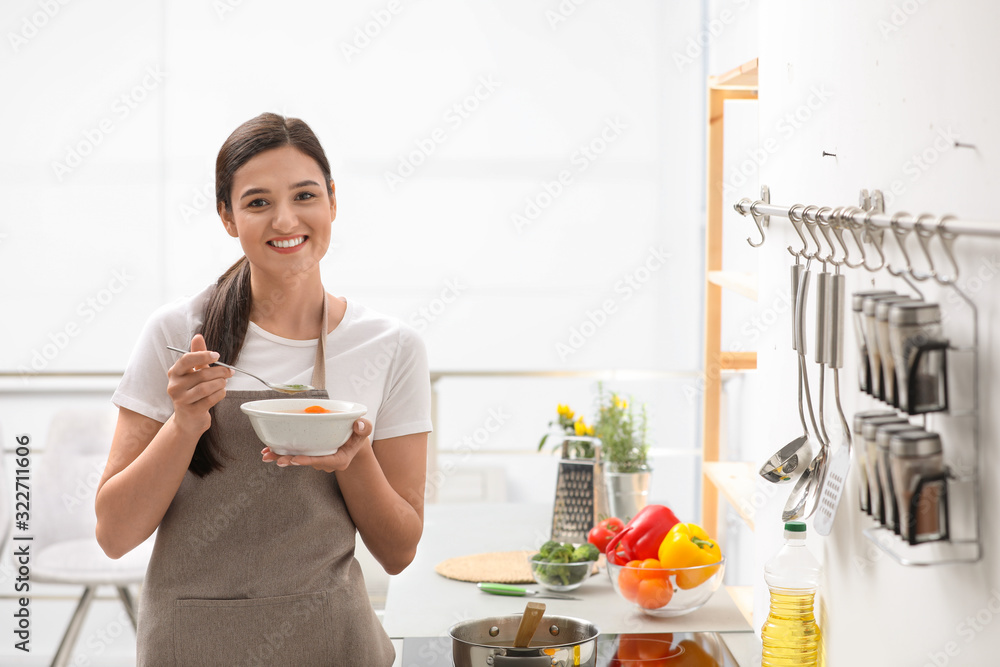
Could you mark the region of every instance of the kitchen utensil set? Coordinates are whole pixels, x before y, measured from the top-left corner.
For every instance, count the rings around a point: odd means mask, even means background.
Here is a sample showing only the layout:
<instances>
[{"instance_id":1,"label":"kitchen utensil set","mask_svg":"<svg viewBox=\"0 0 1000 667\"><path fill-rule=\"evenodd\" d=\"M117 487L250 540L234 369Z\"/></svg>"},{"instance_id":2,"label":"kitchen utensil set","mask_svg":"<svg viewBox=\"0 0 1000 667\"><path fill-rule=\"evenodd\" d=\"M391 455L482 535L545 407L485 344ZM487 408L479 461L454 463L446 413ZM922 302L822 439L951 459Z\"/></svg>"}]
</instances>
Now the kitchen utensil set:
<instances>
[{"instance_id":1,"label":"kitchen utensil set","mask_svg":"<svg viewBox=\"0 0 1000 667\"><path fill-rule=\"evenodd\" d=\"M795 481L782 513L782 521L803 520L818 512L815 522L816 531L824 536L830 533L850 468L851 454L851 434L840 400L839 371L843 364L843 312L845 296L845 278L839 271L839 264L835 261L836 272L832 274L825 269L830 258L822 259L823 271L817 275L816 306L815 361L819 367L818 420L814 411L806 357L807 350L805 320L813 258L808 258L804 271L797 258L792 268L791 281L793 292L793 348L797 354L799 413L804 434L783 447L765 462L758 473L773 484ZM837 411L840 423L837 450L831 453L831 438L826 429L824 405L827 367L832 371ZM808 464L806 460L815 448L812 443L818 443L818 451ZM805 418L807 412L812 430L811 434Z\"/></svg>"}]
</instances>

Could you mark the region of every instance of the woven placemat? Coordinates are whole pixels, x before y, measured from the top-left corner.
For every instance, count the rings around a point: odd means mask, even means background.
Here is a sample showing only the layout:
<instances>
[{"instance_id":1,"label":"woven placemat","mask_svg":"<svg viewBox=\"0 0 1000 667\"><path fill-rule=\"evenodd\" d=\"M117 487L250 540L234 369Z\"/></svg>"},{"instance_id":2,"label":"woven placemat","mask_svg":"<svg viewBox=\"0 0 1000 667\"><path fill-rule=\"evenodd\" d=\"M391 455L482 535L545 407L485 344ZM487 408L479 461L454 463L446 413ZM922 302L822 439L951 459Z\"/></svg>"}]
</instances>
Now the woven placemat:
<instances>
[{"instance_id":1,"label":"woven placemat","mask_svg":"<svg viewBox=\"0 0 1000 667\"><path fill-rule=\"evenodd\" d=\"M511 551L476 554L448 559L435 566L435 571L444 577L461 581L475 582L518 583L534 583L527 559L537 551Z\"/></svg>"}]
</instances>

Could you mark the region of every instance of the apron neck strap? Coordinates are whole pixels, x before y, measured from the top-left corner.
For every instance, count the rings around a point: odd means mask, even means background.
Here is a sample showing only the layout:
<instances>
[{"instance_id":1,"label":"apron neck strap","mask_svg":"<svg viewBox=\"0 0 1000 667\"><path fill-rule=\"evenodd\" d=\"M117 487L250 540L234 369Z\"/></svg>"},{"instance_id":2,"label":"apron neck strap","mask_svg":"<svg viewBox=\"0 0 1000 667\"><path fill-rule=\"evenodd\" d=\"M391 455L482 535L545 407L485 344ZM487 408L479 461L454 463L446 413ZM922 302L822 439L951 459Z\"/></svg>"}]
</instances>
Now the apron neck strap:
<instances>
[{"instance_id":1,"label":"apron neck strap","mask_svg":"<svg viewBox=\"0 0 1000 667\"><path fill-rule=\"evenodd\" d=\"M324 289L323 298L321 328L317 347L316 356L312 378L310 382L313 387L317 389L325 390L326 371L326 342L328 326L328 298Z\"/></svg>"}]
</instances>

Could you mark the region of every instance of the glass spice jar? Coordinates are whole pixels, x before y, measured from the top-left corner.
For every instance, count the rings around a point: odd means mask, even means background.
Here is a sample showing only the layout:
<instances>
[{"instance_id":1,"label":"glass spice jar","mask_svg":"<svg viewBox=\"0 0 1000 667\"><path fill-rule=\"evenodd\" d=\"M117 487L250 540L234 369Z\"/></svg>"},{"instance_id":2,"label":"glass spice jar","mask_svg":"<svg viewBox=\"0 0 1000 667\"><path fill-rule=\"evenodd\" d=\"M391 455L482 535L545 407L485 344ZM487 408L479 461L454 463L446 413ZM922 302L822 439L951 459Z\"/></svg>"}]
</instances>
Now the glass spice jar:
<instances>
[{"instance_id":1,"label":"glass spice jar","mask_svg":"<svg viewBox=\"0 0 1000 667\"><path fill-rule=\"evenodd\" d=\"M863 302L865 297L880 295L892 295L897 294L890 290L863 290L852 294L852 309L856 343L858 347L858 377L859 387L862 392L871 394L871 371L868 354L867 341L863 311Z\"/></svg>"},{"instance_id":2,"label":"glass spice jar","mask_svg":"<svg viewBox=\"0 0 1000 667\"><path fill-rule=\"evenodd\" d=\"M948 410L946 353L949 343L943 336L940 308L938 304L922 302L891 303L888 313L890 347L893 355L898 384L899 407L910 414L916 414Z\"/></svg>"},{"instance_id":3,"label":"glass spice jar","mask_svg":"<svg viewBox=\"0 0 1000 667\"><path fill-rule=\"evenodd\" d=\"M896 294L888 295L874 295L865 297L862 304L869 362L871 369L871 395L879 400L886 401L885 387L886 369L881 347L878 340L878 330L876 318L876 306L882 302L902 302L911 300L909 296Z\"/></svg>"},{"instance_id":4,"label":"glass spice jar","mask_svg":"<svg viewBox=\"0 0 1000 667\"><path fill-rule=\"evenodd\" d=\"M899 407L898 386L898 378L895 371L894 357L891 350L888 317L889 309L893 304L903 302L913 302L908 296L899 300L892 298L879 299L875 304L875 323L877 344L883 371L881 388L884 402L895 407Z\"/></svg>"},{"instance_id":5,"label":"glass spice jar","mask_svg":"<svg viewBox=\"0 0 1000 667\"><path fill-rule=\"evenodd\" d=\"M890 458L889 443L891 435L902 432L915 431L926 432L919 426L912 424L908 422L881 424L875 427L875 437L878 461L877 469L882 495L881 499L884 517L883 526L900 535L900 526L898 504L893 475L890 466Z\"/></svg>"},{"instance_id":6,"label":"glass spice jar","mask_svg":"<svg viewBox=\"0 0 1000 667\"><path fill-rule=\"evenodd\" d=\"M866 418L861 427L867 464L866 470L869 488L870 513L874 520L881 525L885 525L885 509L882 502L883 494L878 465L878 455L876 439L876 427L882 424L910 424L906 418L896 415L891 416Z\"/></svg>"},{"instance_id":7,"label":"glass spice jar","mask_svg":"<svg viewBox=\"0 0 1000 667\"><path fill-rule=\"evenodd\" d=\"M886 410L871 410L855 413L853 419L853 429L852 434L854 455L858 463L856 467L858 478L859 501L861 510L866 513L870 514L870 488L867 475L868 464L865 444L862 431L863 424L866 419L876 417L892 417L897 415L894 411Z\"/></svg>"},{"instance_id":8,"label":"glass spice jar","mask_svg":"<svg viewBox=\"0 0 1000 667\"><path fill-rule=\"evenodd\" d=\"M890 464L900 515L901 536L911 544L915 544L948 539L947 472L943 460L942 446L939 434L922 431L906 431L892 434L889 441Z\"/></svg>"}]
</instances>

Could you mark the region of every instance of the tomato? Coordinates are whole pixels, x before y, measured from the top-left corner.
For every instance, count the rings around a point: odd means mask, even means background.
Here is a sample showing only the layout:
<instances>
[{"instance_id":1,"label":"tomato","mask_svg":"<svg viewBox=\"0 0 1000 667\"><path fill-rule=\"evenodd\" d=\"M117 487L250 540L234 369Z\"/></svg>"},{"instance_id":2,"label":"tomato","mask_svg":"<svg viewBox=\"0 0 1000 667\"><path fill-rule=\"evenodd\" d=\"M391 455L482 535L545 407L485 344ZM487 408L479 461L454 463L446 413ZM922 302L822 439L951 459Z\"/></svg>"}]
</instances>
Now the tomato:
<instances>
[{"instance_id":1,"label":"tomato","mask_svg":"<svg viewBox=\"0 0 1000 667\"><path fill-rule=\"evenodd\" d=\"M649 558L641 561L639 565L640 570L639 577L642 579L666 579L667 573L662 571L662 564L656 559Z\"/></svg>"},{"instance_id":2,"label":"tomato","mask_svg":"<svg viewBox=\"0 0 1000 667\"><path fill-rule=\"evenodd\" d=\"M627 566L620 570L618 577L618 587L623 597L628 600L635 602L637 598L639 584L641 580L641 574L639 568L641 561L631 561Z\"/></svg>"},{"instance_id":3,"label":"tomato","mask_svg":"<svg viewBox=\"0 0 1000 667\"><path fill-rule=\"evenodd\" d=\"M636 602L642 607L646 609L658 609L667 605L670 601L673 595L673 588L669 581L665 578L655 577L657 578L642 579L639 583Z\"/></svg>"},{"instance_id":4,"label":"tomato","mask_svg":"<svg viewBox=\"0 0 1000 667\"><path fill-rule=\"evenodd\" d=\"M614 535L619 532L624 528L624 523L619 519L615 517L611 517L601 521L590 530L587 538L590 543L597 547L600 552L604 553L608 544Z\"/></svg>"}]
</instances>

